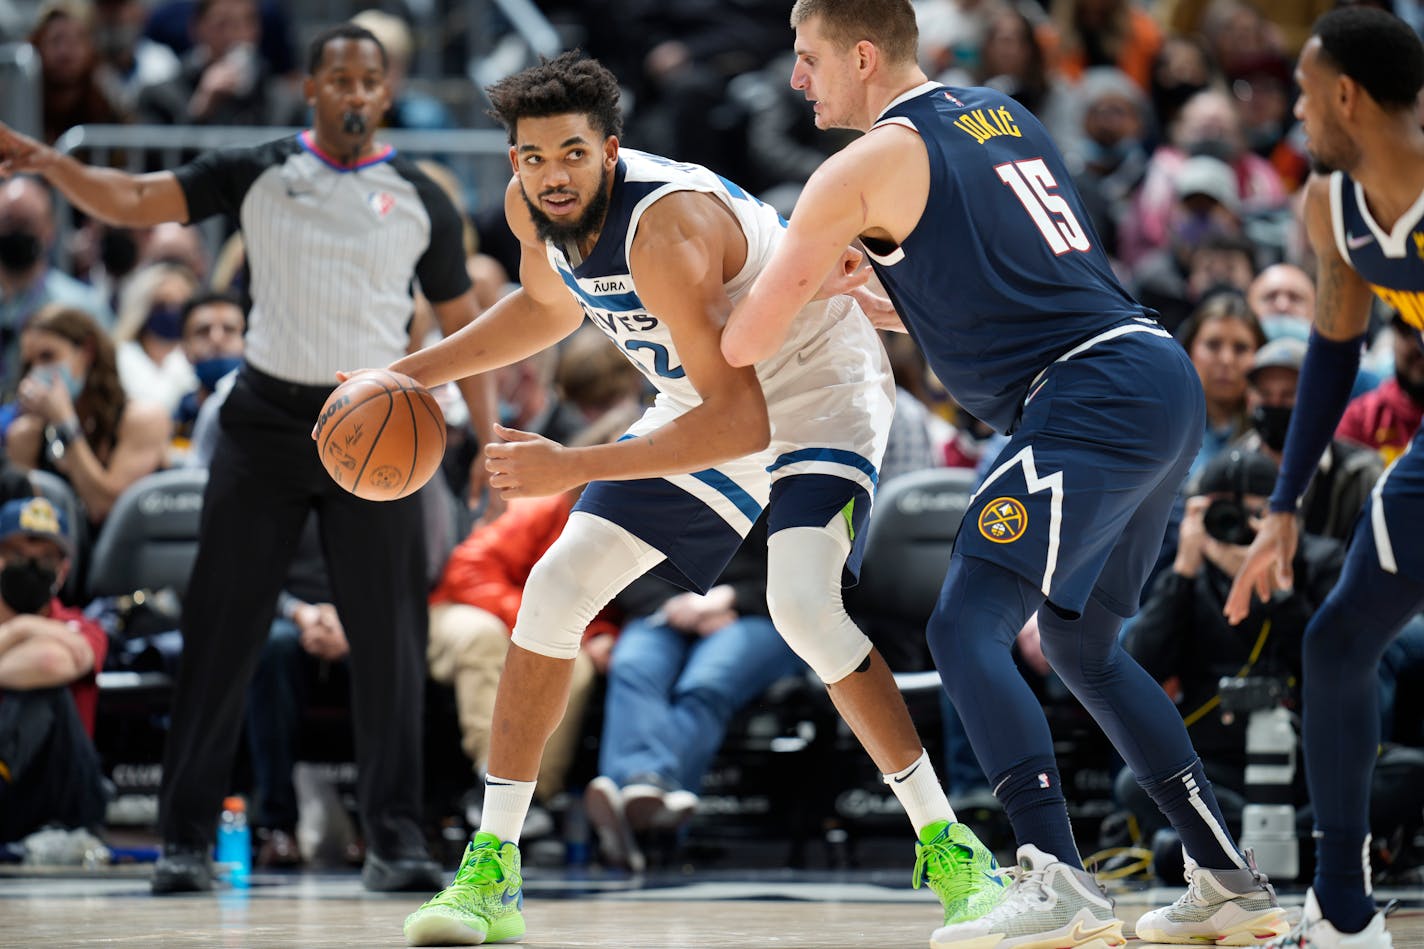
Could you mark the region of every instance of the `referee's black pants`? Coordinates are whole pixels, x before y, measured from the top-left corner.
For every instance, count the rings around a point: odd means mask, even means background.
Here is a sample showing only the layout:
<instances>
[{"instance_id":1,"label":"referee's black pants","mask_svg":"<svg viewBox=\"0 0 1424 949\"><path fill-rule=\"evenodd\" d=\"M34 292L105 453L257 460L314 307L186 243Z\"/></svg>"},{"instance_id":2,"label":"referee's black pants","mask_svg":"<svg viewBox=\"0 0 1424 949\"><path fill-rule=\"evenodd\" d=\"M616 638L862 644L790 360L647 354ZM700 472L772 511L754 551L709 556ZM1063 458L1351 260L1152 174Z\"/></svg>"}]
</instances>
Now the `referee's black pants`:
<instances>
[{"instance_id":1,"label":"referee's black pants","mask_svg":"<svg viewBox=\"0 0 1424 949\"><path fill-rule=\"evenodd\" d=\"M249 682L265 640L305 519L315 509L335 603L350 644L351 696L360 814L369 850L387 859L424 857L427 853L419 822L422 802L422 730L427 622L424 526L418 496L388 503L360 500L337 486L321 466L310 432L331 388L288 384L244 366L221 411L222 432L213 457L202 511L199 548L184 603L182 629L184 642L164 759L159 821L165 843L200 849L212 843L222 798L228 793Z\"/></svg>"}]
</instances>

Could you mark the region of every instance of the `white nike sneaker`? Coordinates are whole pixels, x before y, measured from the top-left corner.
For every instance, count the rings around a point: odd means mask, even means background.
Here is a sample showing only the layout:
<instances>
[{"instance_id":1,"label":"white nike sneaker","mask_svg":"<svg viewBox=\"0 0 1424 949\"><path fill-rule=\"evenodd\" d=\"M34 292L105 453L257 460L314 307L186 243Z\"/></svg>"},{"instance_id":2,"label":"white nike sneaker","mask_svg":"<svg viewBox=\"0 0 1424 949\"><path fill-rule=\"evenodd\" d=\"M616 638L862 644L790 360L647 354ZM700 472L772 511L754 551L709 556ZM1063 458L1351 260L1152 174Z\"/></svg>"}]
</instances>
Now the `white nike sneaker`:
<instances>
[{"instance_id":1,"label":"white nike sneaker","mask_svg":"<svg viewBox=\"0 0 1424 949\"><path fill-rule=\"evenodd\" d=\"M1171 905L1145 913L1135 926L1137 938L1148 943L1214 944L1221 946L1252 946L1284 935L1291 929L1286 913L1279 905L1274 891L1266 877L1257 871L1249 853L1247 869L1213 870L1201 868L1187 857L1185 866L1186 892Z\"/></svg>"},{"instance_id":2,"label":"white nike sneaker","mask_svg":"<svg viewBox=\"0 0 1424 949\"><path fill-rule=\"evenodd\" d=\"M1324 918L1312 888L1308 893L1304 911L1300 921L1290 932L1279 938L1263 944L1263 949L1392 949L1392 938L1385 926L1385 913L1377 911L1363 930L1357 933L1341 934L1329 921Z\"/></svg>"},{"instance_id":3,"label":"white nike sneaker","mask_svg":"<svg viewBox=\"0 0 1424 949\"><path fill-rule=\"evenodd\" d=\"M1029 844L1018 849L1018 869L1005 871L1013 879L1002 901L985 915L970 921L938 928L931 937L930 949L1086 949L1118 949L1126 944L1122 921L1115 916L1114 904L1086 871L1074 868Z\"/></svg>"}]
</instances>

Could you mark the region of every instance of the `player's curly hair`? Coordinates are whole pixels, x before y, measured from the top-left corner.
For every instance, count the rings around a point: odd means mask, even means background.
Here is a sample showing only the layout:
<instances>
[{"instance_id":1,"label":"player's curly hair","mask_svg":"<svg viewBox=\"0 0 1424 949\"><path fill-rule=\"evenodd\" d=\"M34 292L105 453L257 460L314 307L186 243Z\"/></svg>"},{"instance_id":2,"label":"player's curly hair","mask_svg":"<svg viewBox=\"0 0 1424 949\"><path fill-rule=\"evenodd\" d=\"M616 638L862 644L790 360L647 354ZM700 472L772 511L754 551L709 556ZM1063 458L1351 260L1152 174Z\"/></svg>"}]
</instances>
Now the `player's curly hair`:
<instances>
[{"instance_id":1,"label":"player's curly hair","mask_svg":"<svg viewBox=\"0 0 1424 949\"><path fill-rule=\"evenodd\" d=\"M574 49L505 78L489 87L486 93L493 106L489 113L505 127L511 145L515 144L516 122L522 118L538 118L568 114L586 114L591 125L606 137L621 135L620 90L617 80L610 71L597 61Z\"/></svg>"},{"instance_id":2,"label":"player's curly hair","mask_svg":"<svg viewBox=\"0 0 1424 949\"><path fill-rule=\"evenodd\" d=\"M1385 110L1413 109L1420 90L1424 85L1424 48L1419 37L1404 21L1385 11L1365 6L1351 6L1330 11L1317 21L1312 32L1320 39L1322 60L1359 84Z\"/></svg>"},{"instance_id":3,"label":"player's curly hair","mask_svg":"<svg viewBox=\"0 0 1424 949\"><path fill-rule=\"evenodd\" d=\"M795 29L814 16L821 20L821 28L826 37L841 48L848 49L862 40L868 40L881 50L891 63L903 64L916 62L918 42L918 30L915 11L909 0L796 0L790 15L790 26Z\"/></svg>"}]
</instances>

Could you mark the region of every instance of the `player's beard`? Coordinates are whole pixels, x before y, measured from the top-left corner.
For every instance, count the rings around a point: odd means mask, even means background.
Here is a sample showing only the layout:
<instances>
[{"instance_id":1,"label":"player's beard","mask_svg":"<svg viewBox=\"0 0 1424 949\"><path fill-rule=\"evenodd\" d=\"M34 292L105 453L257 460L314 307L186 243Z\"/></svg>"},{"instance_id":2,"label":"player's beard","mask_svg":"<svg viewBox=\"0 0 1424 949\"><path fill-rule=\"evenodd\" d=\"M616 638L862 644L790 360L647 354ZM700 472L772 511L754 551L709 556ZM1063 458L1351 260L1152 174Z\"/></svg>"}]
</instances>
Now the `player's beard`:
<instances>
[{"instance_id":1,"label":"player's beard","mask_svg":"<svg viewBox=\"0 0 1424 949\"><path fill-rule=\"evenodd\" d=\"M1322 123L1323 130L1318 141L1311 139L1307 141L1306 149L1314 172L1323 175L1339 170L1349 172L1358 164L1360 157L1359 145L1345 132L1339 123L1328 116Z\"/></svg>"},{"instance_id":2,"label":"player's beard","mask_svg":"<svg viewBox=\"0 0 1424 949\"><path fill-rule=\"evenodd\" d=\"M568 221L558 221L545 214L535 202L531 201L521 184L521 194L528 208L540 239L560 245L576 244L599 231L602 227L609 203L608 169L603 167L598 184L585 209L576 219Z\"/></svg>"}]
</instances>

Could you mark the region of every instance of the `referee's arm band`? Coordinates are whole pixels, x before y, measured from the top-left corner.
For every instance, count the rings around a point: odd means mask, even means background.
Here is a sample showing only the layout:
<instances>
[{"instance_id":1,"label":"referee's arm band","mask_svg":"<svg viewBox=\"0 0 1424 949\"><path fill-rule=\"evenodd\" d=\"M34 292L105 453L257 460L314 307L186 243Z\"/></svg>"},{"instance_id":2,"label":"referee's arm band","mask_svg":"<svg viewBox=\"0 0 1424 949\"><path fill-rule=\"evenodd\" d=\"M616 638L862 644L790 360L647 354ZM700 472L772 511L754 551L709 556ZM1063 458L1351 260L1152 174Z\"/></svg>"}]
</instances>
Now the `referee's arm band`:
<instances>
[{"instance_id":1,"label":"referee's arm band","mask_svg":"<svg viewBox=\"0 0 1424 949\"><path fill-rule=\"evenodd\" d=\"M1270 512L1295 512L1344 413L1358 372L1365 335L1344 341L1331 340L1312 332L1298 382L1296 400L1283 452L1279 475L1269 505Z\"/></svg>"}]
</instances>

